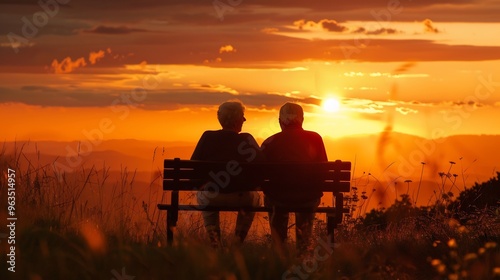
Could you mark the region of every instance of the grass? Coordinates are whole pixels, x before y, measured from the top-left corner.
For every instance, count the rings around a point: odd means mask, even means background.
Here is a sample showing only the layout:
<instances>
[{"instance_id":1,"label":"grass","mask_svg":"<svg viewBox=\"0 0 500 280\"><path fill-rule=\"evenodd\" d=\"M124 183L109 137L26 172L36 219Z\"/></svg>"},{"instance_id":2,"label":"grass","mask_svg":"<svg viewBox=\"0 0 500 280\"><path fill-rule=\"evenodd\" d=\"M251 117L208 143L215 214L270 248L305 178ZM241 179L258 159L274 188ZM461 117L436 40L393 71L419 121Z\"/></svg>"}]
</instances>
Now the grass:
<instances>
[{"instance_id":1,"label":"grass","mask_svg":"<svg viewBox=\"0 0 500 280\"><path fill-rule=\"evenodd\" d=\"M388 208L366 211L366 206L373 193L352 193L351 202L355 205L350 216L336 232L335 240L341 245L332 250L325 245L324 221L318 220L315 225L315 241L308 254L298 254L291 242L283 254L279 254L271 248L269 236L266 232L267 222L263 216L255 221L253 232L246 243L241 246L228 246L215 250L208 246L199 213L185 213L181 215L174 246L165 246L164 215L156 210L156 202L162 199L162 194L149 193L146 200L139 199L135 190L134 172L122 169L120 178L112 180L106 167L81 167L74 174L56 175L50 165L38 165L23 156L21 147L14 153L0 152L1 220L6 221L5 204L7 179L4 173L9 167L16 170L16 214L18 218L16 229L16 273L11 273L5 268L0 271L0 279L244 279L500 279L499 211L490 202L481 200L481 206L464 208L463 203L472 204L477 190L487 191L489 198L496 196L495 187L500 188L497 179L473 187L457 197L446 195L446 189L455 185L456 177L444 178L435 203L424 207L416 207L410 196L404 194ZM6 264L8 249L6 239L2 239L0 261ZM231 215L224 221L225 239L232 226ZM157 178L153 178L151 186L155 188ZM365 179L373 178L380 183L369 173Z\"/></svg>"}]
</instances>

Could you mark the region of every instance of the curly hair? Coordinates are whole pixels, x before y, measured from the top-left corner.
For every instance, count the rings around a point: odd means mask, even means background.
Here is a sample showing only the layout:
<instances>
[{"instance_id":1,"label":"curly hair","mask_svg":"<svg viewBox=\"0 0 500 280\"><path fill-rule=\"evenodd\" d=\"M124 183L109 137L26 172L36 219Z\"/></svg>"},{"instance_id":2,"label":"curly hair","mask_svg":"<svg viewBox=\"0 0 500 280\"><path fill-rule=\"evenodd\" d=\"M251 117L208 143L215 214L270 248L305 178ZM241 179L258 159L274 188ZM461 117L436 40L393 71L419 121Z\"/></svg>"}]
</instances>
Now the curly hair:
<instances>
[{"instance_id":1,"label":"curly hair","mask_svg":"<svg viewBox=\"0 0 500 280\"><path fill-rule=\"evenodd\" d=\"M229 101L221 104L218 109L217 115L219 122L223 128L230 129L234 128L241 124L242 120L244 117L244 112L245 108L241 102L237 101Z\"/></svg>"}]
</instances>

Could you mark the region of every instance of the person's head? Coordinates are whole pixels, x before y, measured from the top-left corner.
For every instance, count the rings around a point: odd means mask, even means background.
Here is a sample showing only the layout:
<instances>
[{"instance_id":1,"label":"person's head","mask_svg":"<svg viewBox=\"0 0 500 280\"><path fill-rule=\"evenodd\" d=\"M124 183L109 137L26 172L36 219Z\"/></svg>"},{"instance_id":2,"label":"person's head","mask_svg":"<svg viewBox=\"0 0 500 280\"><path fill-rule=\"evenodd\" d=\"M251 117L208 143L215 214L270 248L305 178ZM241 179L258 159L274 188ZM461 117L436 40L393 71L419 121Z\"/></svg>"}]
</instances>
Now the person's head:
<instances>
[{"instance_id":1,"label":"person's head","mask_svg":"<svg viewBox=\"0 0 500 280\"><path fill-rule=\"evenodd\" d=\"M302 107L298 104L286 102L280 109L279 122L282 129L284 128L293 127L302 127L303 119L304 121L304 115Z\"/></svg>"},{"instance_id":2,"label":"person's head","mask_svg":"<svg viewBox=\"0 0 500 280\"><path fill-rule=\"evenodd\" d=\"M230 102L225 102L220 105L218 109L217 116L220 123L223 129L239 132L241 131L243 123L246 120L244 116L244 107L242 103L238 101L228 101Z\"/></svg>"}]
</instances>

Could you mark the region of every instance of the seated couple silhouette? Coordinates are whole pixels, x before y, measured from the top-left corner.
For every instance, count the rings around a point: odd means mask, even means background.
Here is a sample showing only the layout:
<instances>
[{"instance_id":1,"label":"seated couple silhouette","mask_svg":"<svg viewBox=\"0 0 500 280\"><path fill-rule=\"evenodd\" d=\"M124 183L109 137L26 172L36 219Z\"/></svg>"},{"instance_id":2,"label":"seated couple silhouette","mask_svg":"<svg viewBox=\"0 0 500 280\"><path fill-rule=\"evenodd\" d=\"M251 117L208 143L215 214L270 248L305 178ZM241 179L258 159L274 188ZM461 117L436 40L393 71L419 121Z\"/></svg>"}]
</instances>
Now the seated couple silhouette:
<instances>
[{"instance_id":1,"label":"seated couple silhouette","mask_svg":"<svg viewBox=\"0 0 500 280\"><path fill-rule=\"evenodd\" d=\"M248 133L241 133L243 124L246 120L244 114L245 109L242 103L238 101L229 101L221 104L218 109L217 116L222 129L204 132L197 144L191 158L193 160L202 160L225 161L235 160L239 162L324 162L328 160L323 140L318 133L302 129L304 113L300 105L293 103L286 103L280 108L279 119L281 131L267 138L260 147L253 136ZM269 221L273 240L275 245L281 248L287 239L289 214L281 208L291 206L304 208L309 211L295 213L297 249L303 250L307 247L311 239L315 210L319 206L322 192L278 192L271 189L264 191L264 205L274 210L269 213ZM254 191L242 192L234 192L222 189L216 196L204 194L204 190L197 193L198 203L201 204L218 206L222 205L233 206L260 206L261 204L258 193ZM218 211L203 211L202 214L206 231L213 247L220 246L220 223ZM235 243L242 243L245 239L252 224L255 214L254 212L238 211L235 230Z\"/></svg>"}]
</instances>

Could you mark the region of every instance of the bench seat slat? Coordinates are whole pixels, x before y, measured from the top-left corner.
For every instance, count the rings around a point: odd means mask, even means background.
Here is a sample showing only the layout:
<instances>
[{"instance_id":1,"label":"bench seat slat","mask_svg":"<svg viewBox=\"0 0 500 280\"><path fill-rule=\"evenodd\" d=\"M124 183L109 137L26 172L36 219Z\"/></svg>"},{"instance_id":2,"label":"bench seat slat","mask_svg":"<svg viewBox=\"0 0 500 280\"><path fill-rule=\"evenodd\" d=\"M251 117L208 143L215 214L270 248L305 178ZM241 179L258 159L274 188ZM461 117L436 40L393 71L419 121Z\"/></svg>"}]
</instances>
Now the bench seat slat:
<instances>
[{"instance_id":1,"label":"bench seat slat","mask_svg":"<svg viewBox=\"0 0 500 280\"><path fill-rule=\"evenodd\" d=\"M170 179L165 179L163 183L163 190L166 191L178 190L181 191L196 191L207 181L203 180L181 180L174 183L174 180ZM326 181L318 186L313 186L318 190L324 192L350 192L350 182L348 181L338 182L330 181ZM311 186L308 186L307 182L302 183L298 182L300 183L287 185L287 191L303 190L312 190ZM239 184L232 186L226 186L234 191L244 191L255 190L256 186L245 186ZM268 182L262 182L259 187L260 190L264 189L267 187L272 188L272 184Z\"/></svg>"},{"instance_id":2,"label":"bench seat slat","mask_svg":"<svg viewBox=\"0 0 500 280\"><path fill-rule=\"evenodd\" d=\"M202 168L198 169L179 169L181 170L165 169L164 172L164 178L176 178L180 180L185 179L211 179L211 176L215 176L219 171L214 172L213 170ZM330 170L326 173L317 171L315 172L311 172L316 178L320 177L326 180L349 181L350 179L350 172L339 172L334 170ZM272 174L269 170L263 171L253 169L255 170L245 170L241 172L242 176L247 176L244 172L251 172L257 176L268 178L272 176L276 176L276 173ZM307 173L303 170L289 170L288 174L297 174L299 172ZM232 177L239 177L236 175Z\"/></svg>"},{"instance_id":3,"label":"bench seat slat","mask_svg":"<svg viewBox=\"0 0 500 280\"><path fill-rule=\"evenodd\" d=\"M308 166L325 166L329 169L332 170L338 169L339 170L351 170L351 162L336 160L338 161L320 162L312 162L308 163L300 162L272 162L250 163L242 162L238 164L243 167L247 165L254 166L261 166L263 170L267 170L271 168L282 169L293 168L298 167L302 169ZM220 161L211 161L189 160L185 160L181 159L177 160L173 159L164 159L164 168L166 169L179 167L181 169L185 168L189 169L210 167L216 170L226 168L228 162Z\"/></svg>"},{"instance_id":4,"label":"bench seat slat","mask_svg":"<svg viewBox=\"0 0 500 280\"><path fill-rule=\"evenodd\" d=\"M258 207L245 207L223 206L218 206L196 205L179 205L177 209L180 211L219 211L234 212L242 210L246 210L254 212L268 212L272 209L267 207L262 206ZM338 210L334 207L323 207L325 206L316 208L315 213L334 213ZM158 204L158 210L172 210L175 206L167 204ZM286 209L290 212L306 212L309 210L302 208L293 207L289 207ZM344 209L344 213L348 213L350 209Z\"/></svg>"}]
</instances>

